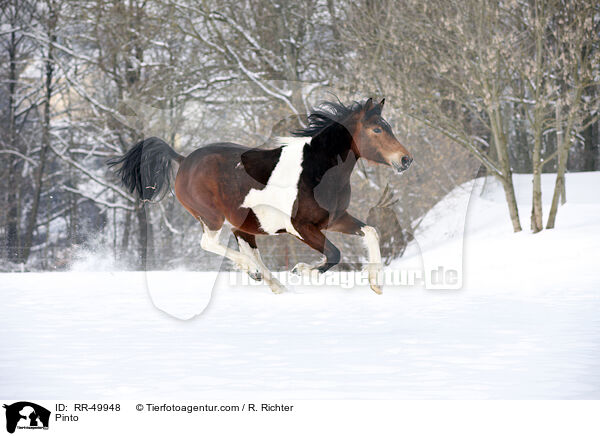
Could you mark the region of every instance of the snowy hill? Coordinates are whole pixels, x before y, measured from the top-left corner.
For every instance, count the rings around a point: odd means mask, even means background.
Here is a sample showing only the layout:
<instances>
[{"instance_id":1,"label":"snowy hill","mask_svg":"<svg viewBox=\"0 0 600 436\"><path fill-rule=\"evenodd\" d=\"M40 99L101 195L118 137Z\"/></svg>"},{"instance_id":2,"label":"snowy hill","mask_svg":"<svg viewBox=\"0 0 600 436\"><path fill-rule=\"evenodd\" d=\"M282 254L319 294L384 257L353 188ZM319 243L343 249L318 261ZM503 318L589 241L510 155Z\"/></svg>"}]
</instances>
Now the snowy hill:
<instances>
[{"instance_id":1,"label":"snowy hill","mask_svg":"<svg viewBox=\"0 0 600 436\"><path fill-rule=\"evenodd\" d=\"M600 252L600 189L600 172L567 174L567 203L558 209L556 228L533 234L529 231L529 218L531 211L531 175L514 175L515 188L523 231L515 234L512 230L503 191L499 183L494 178L480 179L463 185L453 191L430 211L423 221L416 236L417 244L413 244L402 259L396 262L392 267L404 267L420 262L419 254L422 249L424 257L443 265L456 263L461 254L461 247L464 241L463 267L464 289L475 289L480 292L501 290L521 294L525 291L545 294L554 290L559 292L566 291L574 287L592 290L600 284L600 275L597 271L597 257ZM555 178L554 174L543 174L542 186L545 220L550 206Z\"/></svg>"},{"instance_id":2,"label":"snowy hill","mask_svg":"<svg viewBox=\"0 0 600 436\"><path fill-rule=\"evenodd\" d=\"M242 399L395 398L596 399L600 397L600 274L597 267L600 237L600 173L567 174L567 204L559 209L556 229L533 235L526 230L513 235L502 191L494 181L481 179L454 190L426 216L415 243L388 270L443 266L462 268L462 290L427 290L422 286L387 286L380 297L365 286L290 286L291 292L275 296L264 286L242 286L241 274L180 272L93 272L0 274L0 345L1 391L5 397L124 399L153 398L238 398ZM517 175L515 179L523 228L528 228L531 176ZM543 175L545 200L549 200L554 176ZM330 273L331 283L342 274ZM156 307L183 320L166 315Z\"/></svg>"}]
</instances>

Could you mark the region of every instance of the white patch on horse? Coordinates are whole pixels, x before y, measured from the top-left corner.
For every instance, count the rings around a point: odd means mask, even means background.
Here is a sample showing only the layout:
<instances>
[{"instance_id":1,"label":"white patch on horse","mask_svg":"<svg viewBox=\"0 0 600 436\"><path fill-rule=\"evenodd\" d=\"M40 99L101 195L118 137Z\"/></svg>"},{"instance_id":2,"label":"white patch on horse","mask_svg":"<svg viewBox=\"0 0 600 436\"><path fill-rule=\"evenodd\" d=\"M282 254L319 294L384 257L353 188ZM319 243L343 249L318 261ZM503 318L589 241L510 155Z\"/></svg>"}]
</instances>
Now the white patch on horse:
<instances>
[{"instance_id":1,"label":"white patch on horse","mask_svg":"<svg viewBox=\"0 0 600 436\"><path fill-rule=\"evenodd\" d=\"M301 137L283 137L278 139L278 143L283 146L280 158L269 178L266 186L261 190L251 189L241 206L249 208L255 213L263 231L269 234L276 234L278 230L284 229L289 233L301 237L291 223L292 209L298 194L298 184L302 168L303 151L306 144L311 142L311 138Z\"/></svg>"}]
</instances>

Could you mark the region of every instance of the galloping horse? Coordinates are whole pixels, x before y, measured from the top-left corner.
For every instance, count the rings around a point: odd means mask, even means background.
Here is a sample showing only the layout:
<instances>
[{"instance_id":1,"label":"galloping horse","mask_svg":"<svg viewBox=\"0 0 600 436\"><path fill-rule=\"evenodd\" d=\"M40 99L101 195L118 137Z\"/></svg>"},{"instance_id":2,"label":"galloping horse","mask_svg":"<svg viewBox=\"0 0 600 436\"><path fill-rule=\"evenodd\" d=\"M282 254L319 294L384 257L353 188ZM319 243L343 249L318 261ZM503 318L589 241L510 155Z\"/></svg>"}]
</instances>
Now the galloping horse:
<instances>
[{"instance_id":1,"label":"galloping horse","mask_svg":"<svg viewBox=\"0 0 600 436\"><path fill-rule=\"evenodd\" d=\"M254 235L288 233L326 256L322 263L312 266L300 263L291 272L308 275L313 270L323 273L340 262L340 252L322 232L326 230L362 236L367 249L370 287L377 293L382 293L377 278L381 269L381 258L377 231L346 212L351 196L350 176L358 158L390 166L399 172L406 171L413 160L410 154L395 137L390 126L381 116L385 99L376 104L370 99L363 103L355 102L349 106L326 101L309 115L307 127L294 132L294 137L278 137L276 149L255 149L232 143L213 143L198 149L185 157L175 152L168 144L157 138L149 138L138 143L123 156L108 162L110 166L121 165L117 172L125 186L145 201L150 201L171 185L171 162L176 161L179 165L175 183L175 194L179 201L204 227L200 244L203 249L227 257L255 280L264 280L274 293L279 293L285 289L262 262ZM225 220L229 222L237 239L239 251L230 249L218 241Z\"/></svg>"}]
</instances>

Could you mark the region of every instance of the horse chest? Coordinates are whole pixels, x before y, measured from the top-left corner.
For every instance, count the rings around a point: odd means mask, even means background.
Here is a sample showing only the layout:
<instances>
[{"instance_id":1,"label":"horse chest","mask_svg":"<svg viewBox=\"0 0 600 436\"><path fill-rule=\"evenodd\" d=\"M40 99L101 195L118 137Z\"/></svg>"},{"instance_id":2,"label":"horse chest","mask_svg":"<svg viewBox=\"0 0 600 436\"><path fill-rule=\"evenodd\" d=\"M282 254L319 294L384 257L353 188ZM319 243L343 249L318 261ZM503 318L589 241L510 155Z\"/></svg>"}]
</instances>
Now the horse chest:
<instances>
[{"instance_id":1,"label":"horse chest","mask_svg":"<svg viewBox=\"0 0 600 436\"><path fill-rule=\"evenodd\" d=\"M279 231L285 230L289 233L300 236L292 224L291 220L294 204L298 196L298 184L302 169L304 146L311 139L303 138L285 138L280 158L272 172L267 183L263 189L251 189L245 197L241 207L250 208L256 216L262 230L269 234L275 234Z\"/></svg>"}]
</instances>

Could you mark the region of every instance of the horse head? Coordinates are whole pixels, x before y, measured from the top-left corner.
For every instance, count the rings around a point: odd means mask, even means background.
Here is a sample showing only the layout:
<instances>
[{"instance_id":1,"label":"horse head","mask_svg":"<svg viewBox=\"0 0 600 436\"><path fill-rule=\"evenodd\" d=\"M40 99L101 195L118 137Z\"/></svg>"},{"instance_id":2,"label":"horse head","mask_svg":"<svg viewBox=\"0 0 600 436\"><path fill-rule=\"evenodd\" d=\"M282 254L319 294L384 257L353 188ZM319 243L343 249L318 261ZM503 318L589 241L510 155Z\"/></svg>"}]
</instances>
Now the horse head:
<instances>
[{"instance_id":1,"label":"horse head","mask_svg":"<svg viewBox=\"0 0 600 436\"><path fill-rule=\"evenodd\" d=\"M386 99L382 99L380 103L375 104L372 98L369 98L360 111L355 114L353 118L353 127L351 132L353 139L352 149L357 156L372 162L384 164L390 166L400 173L408 169L414 159L408 151L396 138L389 123L382 116L382 111Z\"/></svg>"}]
</instances>

